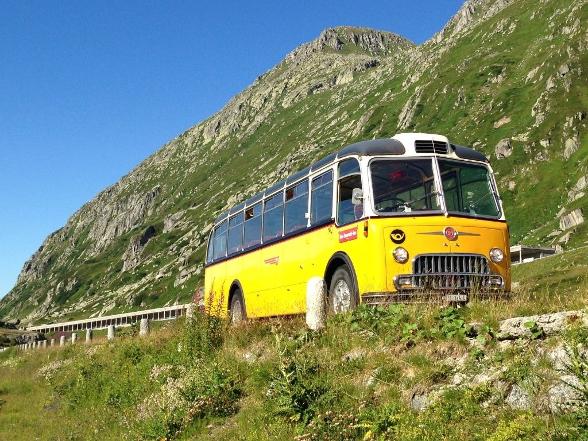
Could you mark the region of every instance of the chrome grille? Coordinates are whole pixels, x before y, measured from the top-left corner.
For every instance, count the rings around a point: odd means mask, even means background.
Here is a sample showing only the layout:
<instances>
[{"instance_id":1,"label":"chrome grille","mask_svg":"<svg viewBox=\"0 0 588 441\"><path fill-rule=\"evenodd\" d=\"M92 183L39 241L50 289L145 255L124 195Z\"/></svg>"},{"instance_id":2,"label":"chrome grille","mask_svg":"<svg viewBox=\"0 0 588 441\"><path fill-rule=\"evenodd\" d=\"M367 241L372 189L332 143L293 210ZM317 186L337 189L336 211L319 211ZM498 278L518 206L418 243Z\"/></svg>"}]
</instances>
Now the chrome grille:
<instances>
[{"instance_id":1,"label":"chrome grille","mask_svg":"<svg viewBox=\"0 0 588 441\"><path fill-rule=\"evenodd\" d=\"M414 287L424 289L463 289L482 288L489 282L490 268L487 260L483 255L437 254L435 255L425 255L417 256L414 262L414 273L412 278Z\"/></svg>"},{"instance_id":2,"label":"chrome grille","mask_svg":"<svg viewBox=\"0 0 588 441\"><path fill-rule=\"evenodd\" d=\"M481 255L469 254L465 255L455 254L432 254L430 255L422 255L417 257L414 262L414 274L429 274L438 273L445 274L449 273L472 274L490 274L490 269L487 259Z\"/></svg>"},{"instance_id":3,"label":"chrome grille","mask_svg":"<svg viewBox=\"0 0 588 441\"><path fill-rule=\"evenodd\" d=\"M447 143L441 141L427 140L415 140L415 149L416 153L427 153L448 154L448 147Z\"/></svg>"}]
</instances>

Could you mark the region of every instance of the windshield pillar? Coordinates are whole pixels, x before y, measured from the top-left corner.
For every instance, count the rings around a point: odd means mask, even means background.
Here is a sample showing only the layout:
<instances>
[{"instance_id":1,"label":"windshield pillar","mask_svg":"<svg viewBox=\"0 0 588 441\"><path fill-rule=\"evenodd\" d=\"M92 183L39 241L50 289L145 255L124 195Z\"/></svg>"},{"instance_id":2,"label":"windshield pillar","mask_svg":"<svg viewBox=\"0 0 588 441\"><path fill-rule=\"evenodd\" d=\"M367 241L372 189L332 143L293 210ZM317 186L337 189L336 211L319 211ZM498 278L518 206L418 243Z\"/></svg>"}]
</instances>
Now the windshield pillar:
<instances>
[{"instance_id":1,"label":"windshield pillar","mask_svg":"<svg viewBox=\"0 0 588 441\"><path fill-rule=\"evenodd\" d=\"M432 160L433 162L433 168L435 180L435 186L437 190L437 195L439 205L441 210L445 216L448 216L447 206L446 203L442 181L441 175L438 158L437 156L433 156Z\"/></svg>"}]
</instances>

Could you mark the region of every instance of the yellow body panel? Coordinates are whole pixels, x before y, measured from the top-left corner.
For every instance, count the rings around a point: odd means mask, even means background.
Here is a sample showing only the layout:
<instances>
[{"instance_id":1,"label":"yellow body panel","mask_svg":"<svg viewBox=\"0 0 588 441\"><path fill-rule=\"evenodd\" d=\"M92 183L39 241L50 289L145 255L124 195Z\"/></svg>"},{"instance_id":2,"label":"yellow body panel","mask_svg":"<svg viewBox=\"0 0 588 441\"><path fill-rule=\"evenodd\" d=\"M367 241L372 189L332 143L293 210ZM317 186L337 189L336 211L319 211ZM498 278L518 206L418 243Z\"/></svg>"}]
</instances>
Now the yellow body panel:
<instances>
[{"instance_id":1,"label":"yellow body panel","mask_svg":"<svg viewBox=\"0 0 588 441\"><path fill-rule=\"evenodd\" d=\"M207 305L219 304L221 315L227 312L230 288L237 283L241 287L248 317L260 317L304 313L306 309L306 282L313 276L324 277L330 259L337 252L344 253L349 257L356 275L360 298L362 294L392 292L396 290L392 279L395 275L412 273L412 259L419 254L442 253L456 253L479 254L488 258L488 251L494 247L502 249L505 253L504 259L499 265L488 259L492 273L501 275L505 281L504 290L510 291L511 280L508 230L506 222L439 215L432 216L396 217L364 219L345 226L327 225L208 266L205 271L205 301ZM398 228L404 232L405 240L401 245L409 251L408 263L400 264L392 258L392 252L398 245L391 241L390 232ZM460 232L456 240L449 242L442 233L448 225ZM367 222L367 236L363 233Z\"/></svg>"}]
</instances>

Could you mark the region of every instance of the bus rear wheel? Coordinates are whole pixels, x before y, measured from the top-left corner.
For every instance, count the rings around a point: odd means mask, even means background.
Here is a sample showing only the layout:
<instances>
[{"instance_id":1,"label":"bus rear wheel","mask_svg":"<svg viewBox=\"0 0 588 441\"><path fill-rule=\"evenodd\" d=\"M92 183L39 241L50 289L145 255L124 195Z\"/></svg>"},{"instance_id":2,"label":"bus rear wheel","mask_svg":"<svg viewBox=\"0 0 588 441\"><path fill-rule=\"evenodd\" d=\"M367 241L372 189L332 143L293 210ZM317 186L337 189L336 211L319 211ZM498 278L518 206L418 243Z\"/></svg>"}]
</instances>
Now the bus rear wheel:
<instances>
[{"instance_id":1,"label":"bus rear wheel","mask_svg":"<svg viewBox=\"0 0 588 441\"><path fill-rule=\"evenodd\" d=\"M337 268L332 277L329 289L329 312L333 314L343 313L355 309L358 303L358 295L353 278L347 266L345 265Z\"/></svg>"},{"instance_id":2,"label":"bus rear wheel","mask_svg":"<svg viewBox=\"0 0 588 441\"><path fill-rule=\"evenodd\" d=\"M240 289L236 289L231 299L230 309L229 313L230 317L230 321L232 325L238 325L246 321L247 319L244 300Z\"/></svg>"}]
</instances>

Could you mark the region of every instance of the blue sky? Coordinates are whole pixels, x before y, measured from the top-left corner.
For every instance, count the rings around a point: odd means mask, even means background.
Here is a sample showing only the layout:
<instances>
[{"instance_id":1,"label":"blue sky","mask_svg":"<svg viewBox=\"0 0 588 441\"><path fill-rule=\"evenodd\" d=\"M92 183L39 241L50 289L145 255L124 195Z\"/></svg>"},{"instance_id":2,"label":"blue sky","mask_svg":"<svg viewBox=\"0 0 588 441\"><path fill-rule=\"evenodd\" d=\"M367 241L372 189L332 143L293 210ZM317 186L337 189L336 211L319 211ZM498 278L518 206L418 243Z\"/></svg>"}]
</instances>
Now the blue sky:
<instances>
[{"instance_id":1,"label":"blue sky","mask_svg":"<svg viewBox=\"0 0 588 441\"><path fill-rule=\"evenodd\" d=\"M296 46L314 38L325 28L340 25L365 26L395 32L419 43L431 37L460 7L462 0L331 1L259 2L227 1L206 2L152 1L37 1L3 0L0 12L0 272L0 298L11 289L23 264L40 245L46 236L63 225L71 214L105 187L115 182L164 143L221 108L229 99L278 62Z\"/></svg>"}]
</instances>

